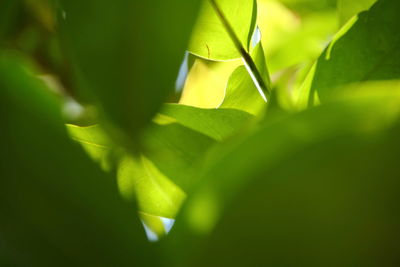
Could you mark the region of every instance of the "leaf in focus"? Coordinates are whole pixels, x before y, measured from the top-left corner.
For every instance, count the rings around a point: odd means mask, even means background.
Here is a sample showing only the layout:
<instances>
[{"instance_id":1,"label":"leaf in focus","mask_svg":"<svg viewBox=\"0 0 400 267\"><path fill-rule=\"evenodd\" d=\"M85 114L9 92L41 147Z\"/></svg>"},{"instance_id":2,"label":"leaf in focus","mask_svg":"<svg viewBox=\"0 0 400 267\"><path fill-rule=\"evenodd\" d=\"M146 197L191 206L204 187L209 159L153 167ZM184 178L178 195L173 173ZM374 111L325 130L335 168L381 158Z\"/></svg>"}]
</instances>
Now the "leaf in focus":
<instances>
[{"instance_id":1,"label":"leaf in focus","mask_svg":"<svg viewBox=\"0 0 400 267\"><path fill-rule=\"evenodd\" d=\"M168 95L173 92L175 81L197 11L198 1L179 0L150 2L146 1L135 1L115 0L111 6L109 1L100 0L79 1L61 0L61 11L60 22L65 49L69 54L74 67L75 75L75 80L81 90L81 95L86 99L96 99L102 115L108 119L116 126L131 137L125 139L134 142L141 129L146 125L155 114Z\"/></svg>"},{"instance_id":2,"label":"leaf in focus","mask_svg":"<svg viewBox=\"0 0 400 267\"><path fill-rule=\"evenodd\" d=\"M202 0L202 6L193 31L188 50L193 54L206 59L217 60L228 60L242 57L232 41L220 19L210 3L210 0ZM255 26L257 4L255 0L217 0L217 2L241 43L244 48L248 48Z\"/></svg>"},{"instance_id":3,"label":"leaf in focus","mask_svg":"<svg viewBox=\"0 0 400 267\"><path fill-rule=\"evenodd\" d=\"M380 0L368 11L360 14L342 28L333 41L317 61L302 87L301 91L304 96L299 106L312 105L317 94L321 102L325 101L344 85L352 83L374 80L379 80L396 79L400 77L400 35L398 29L398 21L397 17L400 10L400 2L395 0Z\"/></svg>"},{"instance_id":4,"label":"leaf in focus","mask_svg":"<svg viewBox=\"0 0 400 267\"><path fill-rule=\"evenodd\" d=\"M232 74L229 80L224 100L220 107L221 108L238 109L254 115L258 115L262 113L266 106L266 102L263 98L264 93L256 85L249 72L245 66L239 66ZM251 55L257 67L266 83L270 83L268 70L265 62L265 58L261 42L253 50Z\"/></svg>"},{"instance_id":5,"label":"leaf in focus","mask_svg":"<svg viewBox=\"0 0 400 267\"><path fill-rule=\"evenodd\" d=\"M116 182L93 163L79 146L68 138L61 115L61 101L46 88L43 82L35 77L36 72L26 60L9 52L0 52L0 122L1 126L0 151L0 233L1 239L0 266L74 266L87 265L106 266L155 265L157 260L150 256L153 251L146 240L142 226L134 212L136 205L132 202L125 202L119 197Z\"/></svg>"},{"instance_id":6,"label":"leaf in focus","mask_svg":"<svg viewBox=\"0 0 400 267\"><path fill-rule=\"evenodd\" d=\"M201 109L183 105L171 104L166 104L160 111L161 114L170 118L182 125L218 141L222 141L230 137L236 133L250 121L254 117L247 113L239 110L227 109Z\"/></svg>"}]
</instances>

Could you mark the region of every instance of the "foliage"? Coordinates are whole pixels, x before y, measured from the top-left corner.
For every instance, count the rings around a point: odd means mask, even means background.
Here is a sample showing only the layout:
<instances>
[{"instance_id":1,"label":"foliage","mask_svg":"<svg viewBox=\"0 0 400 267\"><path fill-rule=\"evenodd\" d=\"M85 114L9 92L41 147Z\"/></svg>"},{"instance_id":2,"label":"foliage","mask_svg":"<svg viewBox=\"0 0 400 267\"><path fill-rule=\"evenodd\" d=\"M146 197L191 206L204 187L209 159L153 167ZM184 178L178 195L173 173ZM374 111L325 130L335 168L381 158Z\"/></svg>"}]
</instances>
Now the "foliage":
<instances>
[{"instance_id":1,"label":"foliage","mask_svg":"<svg viewBox=\"0 0 400 267\"><path fill-rule=\"evenodd\" d=\"M398 160L400 148L400 37L398 18L400 4L399 0L200 0L138 1L116 0L111 3L103 0L0 0L0 266L373 266L398 266L400 219L398 208L400 189Z\"/></svg>"}]
</instances>

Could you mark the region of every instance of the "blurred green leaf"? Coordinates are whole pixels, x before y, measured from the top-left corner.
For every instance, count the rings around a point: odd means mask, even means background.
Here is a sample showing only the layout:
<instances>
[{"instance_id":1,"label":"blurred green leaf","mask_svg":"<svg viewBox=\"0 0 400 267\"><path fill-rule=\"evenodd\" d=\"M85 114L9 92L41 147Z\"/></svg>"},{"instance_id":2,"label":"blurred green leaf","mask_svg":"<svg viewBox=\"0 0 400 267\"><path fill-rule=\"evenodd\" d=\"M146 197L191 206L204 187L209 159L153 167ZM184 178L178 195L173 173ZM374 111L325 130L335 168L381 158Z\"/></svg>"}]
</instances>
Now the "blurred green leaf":
<instances>
[{"instance_id":1,"label":"blurred green leaf","mask_svg":"<svg viewBox=\"0 0 400 267\"><path fill-rule=\"evenodd\" d=\"M60 20L65 49L69 52L71 61L75 68L75 77L79 87L85 91L84 95L88 98L97 100L101 109L102 114L131 137L125 141L135 141L133 137L137 136L143 126L149 122L167 96L173 91L175 81L197 10L197 0L190 1L182 0L148 2L119 0L113 2L92 0L84 2L80 1L62 0Z\"/></svg>"},{"instance_id":2,"label":"blurred green leaf","mask_svg":"<svg viewBox=\"0 0 400 267\"><path fill-rule=\"evenodd\" d=\"M170 218L174 218L185 197L185 193L177 186L168 179L164 174L160 172L154 164L146 158L142 156L137 158L128 156L123 158L118 169L118 181L120 192L125 199L137 199L140 211L150 215Z\"/></svg>"},{"instance_id":3,"label":"blurred green leaf","mask_svg":"<svg viewBox=\"0 0 400 267\"><path fill-rule=\"evenodd\" d=\"M189 51L196 55L207 59L218 60L228 60L242 57L240 53L235 46L216 12L211 5L209 0L202 0L202 7L193 31L189 47ZM244 48L248 48L255 26L257 5L255 0L217 0L217 2L236 35Z\"/></svg>"},{"instance_id":4,"label":"blurred green leaf","mask_svg":"<svg viewBox=\"0 0 400 267\"><path fill-rule=\"evenodd\" d=\"M148 2L118 0L111 3L103 0L0 0L0 205L0 266L296 266L398 266L400 230L398 168L400 121L400 34L398 30L399 0L179 0ZM339 24L349 21L333 36ZM161 104L177 101L180 96L179 104ZM20 52L3 51L7 47ZM169 232L176 219L177 225Z\"/></svg>"},{"instance_id":5,"label":"blurred green leaf","mask_svg":"<svg viewBox=\"0 0 400 267\"><path fill-rule=\"evenodd\" d=\"M380 80L395 79L400 77L400 52L398 48L400 45L400 34L398 30L397 16L400 11L400 2L395 0L380 0L368 11L362 13L351 21L335 36L334 40L320 57L313 67L301 89L303 97L300 101L300 106L311 105L319 101L324 102L335 92L335 88L339 88L343 85L351 83L373 80Z\"/></svg>"},{"instance_id":6,"label":"blurred green leaf","mask_svg":"<svg viewBox=\"0 0 400 267\"><path fill-rule=\"evenodd\" d=\"M0 151L0 232L1 240L0 265L5 266L86 266L90 265L103 266L129 266L133 264L154 266L156 259L151 256L151 249L145 238L144 232L135 213L135 205L121 200L118 194L116 181L104 173L88 158L80 147L69 139L60 114L61 103L45 86L43 82L34 77L35 73L28 63L11 53L0 52L0 122L1 126Z\"/></svg>"},{"instance_id":7,"label":"blurred green leaf","mask_svg":"<svg viewBox=\"0 0 400 267\"><path fill-rule=\"evenodd\" d=\"M377 0L350 0L352 1L346 0L338 0L337 5L338 10L341 24L343 25L352 17L357 14L361 12L369 9Z\"/></svg>"},{"instance_id":8,"label":"blurred green leaf","mask_svg":"<svg viewBox=\"0 0 400 267\"><path fill-rule=\"evenodd\" d=\"M82 145L90 156L104 168L109 171L112 164L113 151L119 150L118 156L113 158L118 162L118 181L120 192L125 199L137 199L140 211L146 214L170 218L174 218L185 196L182 189L186 190L198 181L191 178L195 176L196 169L204 159L207 152L217 141L221 141L233 135L248 124L253 116L237 110L208 110L173 104L164 106L152 125L145 133L143 137L143 154L139 156L134 156L115 145L109 138L100 126L80 127L72 125L67 125L71 137Z\"/></svg>"},{"instance_id":9,"label":"blurred green leaf","mask_svg":"<svg viewBox=\"0 0 400 267\"><path fill-rule=\"evenodd\" d=\"M156 216L155 216L141 212L140 211L140 216L144 225L150 229L155 235L156 236L152 236L148 239L152 238L151 242L152 241L158 241L160 237L162 237L166 235L168 231L164 225L162 217Z\"/></svg>"},{"instance_id":10,"label":"blurred green leaf","mask_svg":"<svg viewBox=\"0 0 400 267\"><path fill-rule=\"evenodd\" d=\"M337 0L280 0L280 1L290 8L301 14L309 14L319 12L323 12L331 9L335 9Z\"/></svg>"},{"instance_id":11,"label":"blurred green leaf","mask_svg":"<svg viewBox=\"0 0 400 267\"><path fill-rule=\"evenodd\" d=\"M69 134L72 139L80 143L90 157L100 164L103 170L110 171L113 164L111 157L112 157L112 151L115 145L110 139L104 130L98 125L88 126L82 127L70 124L66 125Z\"/></svg>"},{"instance_id":12,"label":"blurred green leaf","mask_svg":"<svg viewBox=\"0 0 400 267\"><path fill-rule=\"evenodd\" d=\"M3 39L10 33L17 23L17 19L19 14L19 9L21 5L21 1L15 0L2 0L0 3L0 45L3 45L4 40Z\"/></svg>"},{"instance_id":13,"label":"blurred green leaf","mask_svg":"<svg viewBox=\"0 0 400 267\"><path fill-rule=\"evenodd\" d=\"M316 59L324 49L331 35L333 35L337 29L337 17L336 10L332 9L328 9L317 13L316 12L304 15L300 15L291 10L278 1L266 0L259 1L258 16L258 25L261 31L264 48L270 72L273 74L285 68L312 60Z\"/></svg>"},{"instance_id":14,"label":"blurred green leaf","mask_svg":"<svg viewBox=\"0 0 400 267\"><path fill-rule=\"evenodd\" d=\"M184 266L219 266L226 264L230 266L256 266L260 263L273 266L323 266L327 265L344 266L364 265L373 266L392 266L398 257L397 245L399 218L397 207L399 189L397 157L400 145L398 141L400 106L400 83L385 82L357 87L352 96L339 98L333 102L296 114L266 125L240 144L219 156L202 180L201 184L190 194L171 236L164 244L178 250L185 249L184 257L177 259ZM390 250L380 249L386 245Z\"/></svg>"}]
</instances>

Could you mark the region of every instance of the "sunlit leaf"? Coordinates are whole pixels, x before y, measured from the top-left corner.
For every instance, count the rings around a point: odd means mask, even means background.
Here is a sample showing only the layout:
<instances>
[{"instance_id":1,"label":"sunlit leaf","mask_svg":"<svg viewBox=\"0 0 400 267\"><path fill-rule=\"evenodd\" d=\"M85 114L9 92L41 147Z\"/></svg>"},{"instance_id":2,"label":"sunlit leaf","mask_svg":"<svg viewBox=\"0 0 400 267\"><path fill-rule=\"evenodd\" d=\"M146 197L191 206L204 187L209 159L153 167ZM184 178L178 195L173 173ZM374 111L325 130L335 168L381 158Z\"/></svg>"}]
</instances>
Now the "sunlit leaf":
<instances>
[{"instance_id":1,"label":"sunlit leaf","mask_svg":"<svg viewBox=\"0 0 400 267\"><path fill-rule=\"evenodd\" d=\"M241 55L235 46L220 19L210 3L210 0L202 0L202 7L193 31L189 46L189 51L194 54L207 59L220 60L225 60L239 58L242 56ZM252 0L217 0L217 2L221 8L224 14L244 48L248 48L254 30L256 17L256 1Z\"/></svg>"},{"instance_id":2,"label":"sunlit leaf","mask_svg":"<svg viewBox=\"0 0 400 267\"><path fill-rule=\"evenodd\" d=\"M215 143L213 139L220 141L229 137L246 125L253 118L246 113L235 110L209 110L180 105L166 105L161 111L160 115L155 120L155 124L146 131L143 140L144 154L140 156L131 156L113 143L100 126L80 127L72 125L66 125L72 138L80 143L91 157L102 165L106 170L110 170L110 166L113 162L118 161L118 181L120 192L125 199L137 199L140 211L151 216L160 216L170 218L174 218L186 194L174 182L186 190L191 187L197 180L193 179L196 168L204 158L207 152ZM113 150L119 150L118 157L112 157ZM158 229L152 229L158 233Z\"/></svg>"},{"instance_id":3,"label":"sunlit leaf","mask_svg":"<svg viewBox=\"0 0 400 267\"><path fill-rule=\"evenodd\" d=\"M335 90L341 86L346 84L364 81L374 80L397 79L400 75L400 52L398 48L400 45L400 34L398 30L397 16L400 11L400 2L393 0L380 0L368 11L362 13L347 24L336 36L334 40L320 57L309 74L301 90L304 96L300 106L313 105L318 97L322 103L326 101Z\"/></svg>"},{"instance_id":4,"label":"sunlit leaf","mask_svg":"<svg viewBox=\"0 0 400 267\"><path fill-rule=\"evenodd\" d=\"M211 147L216 144L216 141L207 136L175 122L161 125L157 124L153 124L145 134L143 138L144 154L164 176L168 178L185 191L192 186L197 181L195 174L202 161Z\"/></svg>"},{"instance_id":5,"label":"sunlit leaf","mask_svg":"<svg viewBox=\"0 0 400 267\"><path fill-rule=\"evenodd\" d=\"M66 126L71 138L80 143L88 154L93 159L101 165L103 170L110 171L112 163L111 156L112 151L115 145L114 144L107 135L105 131L98 125L88 126L84 127L80 127L75 125L67 124Z\"/></svg>"},{"instance_id":6,"label":"sunlit leaf","mask_svg":"<svg viewBox=\"0 0 400 267\"><path fill-rule=\"evenodd\" d=\"M337 0L281 0L279 1L283 3L290 8L301 14L308 14L318 12L323 12L331 9L335 9Z\"/></svg>"},{"instance_id":7,"label":"sunlit leaf","mask_svg":"<svg viewBox=\"0 0 400 267\"><path fill-rule=\"evenodd\" d=\"M220 106L225 96L225 92L228 84L228 79L236 67L243 64L242 60L239 59L226 62L219 62L211 61L199 58L196 58L194 63L189 72L179 103L182 104L202 108L216 108Z\"/></svg>"},{"instance_id":8,"label":"sunlit leaf","mask_svg":"<svg viewBox=\"0 0 400 267\"><path fill-rule=\"evenodd\" d=\"M233 135L249 122L253 117L247 113L239 110L225 109L221 108L217 110L215 109L201 109L188 106L172 104L166 104L159 113L170 118L175 122L214 139L218 141L221 141Z\"/></svg>"},{"instance_id":9,"label":"sunlit leaf","mask_svg":"<svg viewBox=\"0 0 400 267\"><path fill-rule=\"evenodd\" d=\"M315 60L320 54L326 46L327 42L330 41L331 37L337 29L337 24L336 13L333 11L327 11L325 12L306 16L301 18L296 17L295 21L293 17L291 23L295 24L291 28L286 30L277 28L275 29L271 27L275 25L273 23L270 27L267 23L264 28L260 26L265 40L263 43L268 44L271 39L279 41L274 41L275 45L274 50L269 50L265 48L268 63L271 73L274 73L288 67L305 62ZM279 23L278 18L273 17L268 20L278 20L274 23ZM284 23L285 26L291 22L280 21L280 23Z\"/></svg>"},{"instance_id":10,"label":"sunlit leaf","mask_svg":"<svg viewBox=\"0 0 400 267\"><path fill-rule=\"evenodd\" d=\"M254 115L259 114L263 111L266 106L266 98L265 94L251 75L248 69L244 66L240 66L234 71L229 80L224 99L220 107L221 108L229 108L242 110ZM254 49L251 55L257 67L265 80L270 84L268 70L265 62L265 58L261 42Z\"/></svg>"},{"instance_id":11,"label":"sunlit leaf","mask_svg":"<svg viewBox=\"0 0 400 267\"><path fill-rule=\"evenodd\" d=\"M139 210L145 213L155 216L160 216L170 218L174 218L185 196L184 192L179 187L175 185L162 173L154 165L151 161L144 157L136 158L128 156L121 161L118 171L118 182L120 191L125 199L133 199L137 198L138 202Z\"/></svg>"}]
</instances>

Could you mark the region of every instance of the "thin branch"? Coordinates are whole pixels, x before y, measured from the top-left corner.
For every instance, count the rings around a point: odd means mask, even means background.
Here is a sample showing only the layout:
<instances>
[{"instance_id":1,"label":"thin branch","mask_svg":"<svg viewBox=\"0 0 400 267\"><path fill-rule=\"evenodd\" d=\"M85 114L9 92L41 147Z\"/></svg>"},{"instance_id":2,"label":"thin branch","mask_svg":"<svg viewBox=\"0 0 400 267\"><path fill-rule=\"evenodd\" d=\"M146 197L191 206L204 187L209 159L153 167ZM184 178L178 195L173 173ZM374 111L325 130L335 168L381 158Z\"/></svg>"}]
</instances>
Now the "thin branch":
<instances>
[{"instance_id":1,"label":"thin branch","mask_svg":"<svg viewBox=\"0 0 400 267\"><path fill-rule=\"evenodd\" d=\"M247 66L253 74L255 80L267 98L269 98L271 91L268 84L264 80L262 76L250 54L246 51L237 35L235 34L234 30L228 21L224 14L222 10L216 1L217 0L210 0L210 2L217 14L238 51L241 55Z\"/></svg>"}]
</instances>

